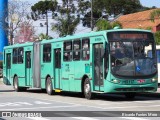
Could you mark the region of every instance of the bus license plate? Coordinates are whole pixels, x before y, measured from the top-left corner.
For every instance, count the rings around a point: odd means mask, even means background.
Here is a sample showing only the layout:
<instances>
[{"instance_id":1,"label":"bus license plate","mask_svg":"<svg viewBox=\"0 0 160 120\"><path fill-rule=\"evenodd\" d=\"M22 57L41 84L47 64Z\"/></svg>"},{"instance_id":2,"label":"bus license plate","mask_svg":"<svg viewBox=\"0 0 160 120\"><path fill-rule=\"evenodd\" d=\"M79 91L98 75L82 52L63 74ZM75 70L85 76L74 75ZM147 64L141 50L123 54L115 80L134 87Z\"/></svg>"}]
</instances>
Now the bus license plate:
<instances>
[{"instance_id":1,"label":"bus license plate","mask_svg":"<svg viewBox=\"0 0 160 120\"><path fill-rule=\"evenodd\" d=\"M133 84L134 82L134 80L125 80L124 79L123 84Z\"/></svg>"}]
</instances>

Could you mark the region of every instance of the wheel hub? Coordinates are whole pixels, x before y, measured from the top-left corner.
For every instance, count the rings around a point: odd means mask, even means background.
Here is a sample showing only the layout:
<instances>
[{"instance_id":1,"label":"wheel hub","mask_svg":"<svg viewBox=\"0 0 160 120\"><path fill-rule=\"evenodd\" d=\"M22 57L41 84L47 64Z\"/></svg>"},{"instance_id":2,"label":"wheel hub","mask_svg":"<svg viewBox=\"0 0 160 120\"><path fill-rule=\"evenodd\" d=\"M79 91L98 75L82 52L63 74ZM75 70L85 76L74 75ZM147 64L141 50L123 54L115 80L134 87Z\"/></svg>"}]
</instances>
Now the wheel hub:
<instances>
[{"instance_id":1,"label":"wheel hub","mask_svg":"<svg viewBox=\"0 0 160 120\"><path fill-rule=\"evenodd\" d=\"M51 90L51 83L49 81L48 85L47 89L48 87L48 92L52 91Z\"/></svg>"},{"instance_id":2,"label":"wheel hub","mask_svg":"<svg viewBox=\"0 0 160 120\"><path fill-rule=\"evenodd\" d=\"M85 86L85 92L88 94L90 90L90 86L91 85L87 84Z\"/></svg>"}]
</instances>

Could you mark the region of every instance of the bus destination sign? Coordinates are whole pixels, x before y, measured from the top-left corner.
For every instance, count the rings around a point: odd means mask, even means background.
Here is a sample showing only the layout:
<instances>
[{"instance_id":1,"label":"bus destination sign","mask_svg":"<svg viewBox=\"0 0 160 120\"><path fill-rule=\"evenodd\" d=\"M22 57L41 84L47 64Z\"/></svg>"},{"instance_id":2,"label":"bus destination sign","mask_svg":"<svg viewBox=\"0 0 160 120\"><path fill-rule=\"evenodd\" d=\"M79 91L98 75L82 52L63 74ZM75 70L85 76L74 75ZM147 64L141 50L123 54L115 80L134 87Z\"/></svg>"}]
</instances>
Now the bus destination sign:
<instances>
[{"instance_id":1,"label":"bus destination sign","mask_svg":"<svg viewBox=\"0 0 160 120\"><path fill-rule=\"evenodd\" d=\"M118 34L114 33L113 36L113 38L126 39L147 39L148 38L147 34L134 34L126 33L122 33Z\"/></svg>"},{"instance_id":2,"label":"bus destination sign","mask_svg":"<svg viewBox=\"0 0 160 120\"><path fill-rule=\"evenodd\" d=\"M153 36L152 33L144 32L135 32L131 31L133 32L127 31L123 32L125 31L121 32L111 32L107 34L108 37L110 41L119 40L148 40L146 41L151 40L153 40Z\"/></svg>"}]
</instances>

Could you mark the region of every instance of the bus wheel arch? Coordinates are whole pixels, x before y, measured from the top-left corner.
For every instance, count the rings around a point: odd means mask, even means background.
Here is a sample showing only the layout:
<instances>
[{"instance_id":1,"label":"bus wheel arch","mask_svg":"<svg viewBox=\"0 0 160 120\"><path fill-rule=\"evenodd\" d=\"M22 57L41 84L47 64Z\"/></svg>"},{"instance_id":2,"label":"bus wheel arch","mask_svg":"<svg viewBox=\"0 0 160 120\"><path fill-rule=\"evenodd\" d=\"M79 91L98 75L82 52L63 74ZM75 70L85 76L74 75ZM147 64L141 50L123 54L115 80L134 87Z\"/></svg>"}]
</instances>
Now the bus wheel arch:
<instances>
[{"instance_id":1,"label":"bus wheel arch","mask_svg":"<svg viewBox=\"0 0 160 120\"><path fill-rule=\"evenodd\" d=\"M54 93L53 88L53 86L52 81L50 76L48 75L46 78L46 91L48 95L52 95Z\"/></svg>"},{"instance_id":2,"label":"bus wheel arch","mask_svg":"<svg viewBox=\"0 0 160 120\"><path fill-rule=\"evenodd\" d=\"M81 87L81 91L83 95L84 93L84 88L83 88L86 77L87 78L89 77L86 75L85 74L82 78Z\"/></svg>"},{"instance_id":3,"label":"bus wheel arch","mask_svg":"<svg viewBox=\"0 0 160 120\"><path fill-rule=\"evenodd\" d=\"M84 75L82 79L82 93L83 93L85 98L89 100L94 98L94 93L92 93L91 88L91 83L88 76L86 75Z\"/></svg>"},{"instance_id":4,"label":"bus wheel arch","mask_svg":"<svg viewBox=\"0 0 160 120\"><path fill-rule=\"evenodd\" d=\"M15 74L13 78L13 86L15 91L18 92L20 91L20 89L18 85L18 76Z\"/></svg>"},{"instance_id":5,"label":"bus wheel arch","mask_svg":"<svg viewBox=\"0 0 160 120\"><path fill-rule=\"evenodd\" d=\"M50 74L46 75L45 80L45 89L47 85L47 78L52 76L48 75Z\"/></svg>"}]
</instances>

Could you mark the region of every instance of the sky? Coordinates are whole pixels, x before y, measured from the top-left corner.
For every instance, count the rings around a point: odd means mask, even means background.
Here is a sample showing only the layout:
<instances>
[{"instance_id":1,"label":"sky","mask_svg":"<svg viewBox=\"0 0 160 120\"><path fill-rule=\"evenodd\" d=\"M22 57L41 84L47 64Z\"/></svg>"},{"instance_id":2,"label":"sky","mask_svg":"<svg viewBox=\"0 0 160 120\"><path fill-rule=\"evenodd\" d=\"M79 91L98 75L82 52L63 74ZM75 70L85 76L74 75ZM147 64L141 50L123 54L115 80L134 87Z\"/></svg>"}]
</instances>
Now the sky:
<instances>
[{"instance_id":1,"label":"sky","mask_svg":"<svg viewBox=\"0 0 160 120\"><path fill-rule=\"evenodd\" d=\"M141 4L144 6L148 7L157 6L155 7L160 8L160 0L140 0ZM24 0L22 1L27 1L35 3L38 1L41 1L39 0ZM58 0L56 1L60 1L62 0Z\"/></svg>"},{"instance_id":2,"label":"sky","mask_svg":"<svg viewBox=\"0 0 160 120\"><path fill-rule=\"evenodd\" d=\"M160 8L160 0L140 0L140 2L143 6L148 7L157 6L155 7ZM84 30L86 32L90 32L91 31L90 28L82 27L82 24L79 24L77 28L76 33L84 33ZM39 29L39 27L35 27L35 28L38 34L39 33L44 33L46 29L45 26L43 30L43 28ZM43 23L44 25L45 21L40 20L35 22L34 21L34 26L39 26L40 23ZM19 0L22 1L27 1L33 4L37 3L37 2L41 0ZM57 33L53 33L53 31L49 31L49 35L53 37L53 36L56 37L59 35ZM58 0L56 1L60 2L63 0Z\"/></svg>"},{"instance_id":3,"label":"sky","mask_svg":"<svg viewBox=\"0 0 160 120\"><path fill-rule=\"evenodd\" d=\"M148 7L157 6L155 7L160 8L160 0L140 0L141 4L144 6Z\"/></svg>"}]
</instances>

